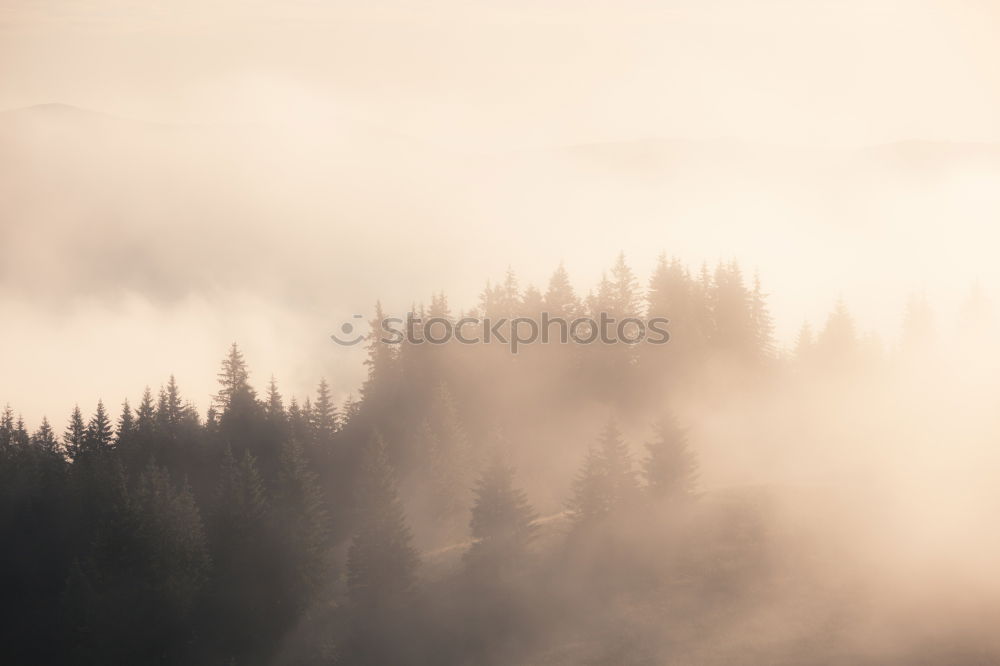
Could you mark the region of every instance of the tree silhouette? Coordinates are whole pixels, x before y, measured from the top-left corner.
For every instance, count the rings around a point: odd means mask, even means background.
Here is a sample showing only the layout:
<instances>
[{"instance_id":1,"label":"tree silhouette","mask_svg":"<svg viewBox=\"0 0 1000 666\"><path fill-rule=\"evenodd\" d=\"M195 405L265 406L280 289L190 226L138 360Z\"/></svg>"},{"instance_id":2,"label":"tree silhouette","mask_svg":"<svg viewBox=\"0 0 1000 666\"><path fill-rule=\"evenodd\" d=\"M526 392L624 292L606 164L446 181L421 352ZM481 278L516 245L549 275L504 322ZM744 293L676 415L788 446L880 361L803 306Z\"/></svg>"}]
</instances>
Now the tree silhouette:
<instances>
[{"instance_id":1,"label":"tree silhouette","mask_svg":"<svg viewBox=\"0 0 1000 666\"><path fill-rule=\"evenodd\" d=\"M648 492L654 498L659 500L684 501L692 497L696 489L698 466L696 458L689 446L685 434L671 413L660 419L654 426L654 439L647 444L647 454L642 466Z\"/></svg>"},{"instance_id":2,"label":"tree silhouette","mask_svg":"<svg viewBox=\"0 0 1000 666\"><path fill-rule=\"evenodd\" d=\"M638 486L632 464L630 452L615 422L611 418L599 438L597 446L589 449L583 467L574 481L568 509L574 523L578 526L599 522L633 504L638 495Z\"/></svg>"},{"instance_id":3,"label":"tree silhouette","mask_svg":"<svg viewBox=\"0 0 1000 666\"><path fill-rule=\"evenodd\" d=\"M514 467L505 463L498 453L477 480L470 524L470 532L475 541L464 556L468 566L485 576L497 576L505 572L515 571L523 562L528 545L536 535L535 522L537 515L529 504L525 492L514 485Z\"/></svg>"},{"instance_id":4,"label":"tree silhouette","mask_svg":"<svg viewBox=\"0 0 1000 666\"><path fill-rule=\"evenodd\" d=\"M404 603L412 593L416 582L416 571L419 561L397 492L394 476L386 455L384 441L377 435L373 435L368 445L362 470L362 479L359 500L360 524L348 551L348 589L352 604L362 608L394 607Z\"/></svg>"},{"instance_id":5,"label":"tree silhouette","mask_svg":"<svg viewBox=\"0 0 1000 666\"><path fill-rule=\"evenodd\" d=\"M78 405L74 409L70 417L69 424L63 436L63 440L66 451L70 458L76 460L84 450L85 446L84 439L85 441L86 427L84 424L82 414Z\"/></svg>"}]
</instances>

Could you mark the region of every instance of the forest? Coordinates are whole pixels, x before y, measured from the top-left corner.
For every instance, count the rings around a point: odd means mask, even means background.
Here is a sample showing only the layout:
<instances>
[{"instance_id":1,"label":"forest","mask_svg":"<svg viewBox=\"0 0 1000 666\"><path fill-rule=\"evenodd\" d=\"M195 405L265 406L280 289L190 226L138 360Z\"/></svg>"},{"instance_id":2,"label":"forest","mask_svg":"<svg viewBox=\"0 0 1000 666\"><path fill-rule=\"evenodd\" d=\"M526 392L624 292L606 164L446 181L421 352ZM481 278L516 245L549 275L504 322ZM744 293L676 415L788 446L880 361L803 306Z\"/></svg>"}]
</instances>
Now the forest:
<instances>
[{"instance_id":1,"label":"forest","mask_svg":"<svg viewBox=\"0 0 1000 666\"><path fill-rule=\"evenodd\" d=\"M210 409L200 414L172 376L121 403L72 408L69 417L28 427L9 402L0 420L0 662L7 664L471 664L996 663L995 640L988 631L916 631L902 640L871 641L872 626L886 636L934 623L879 608L877 588L845 562L855 559L830 516L841 515L805 490L746 473L738 484L731 469L781 469L783 457L761 443L769 429L805 441L812 432L833 461L825 436L848 448L845 430L866 428L850 400L887 406L900 385L913 385L912 362L934 346L934 321L926 301L916 297L906 306L900 343L889 346L860 331L842 301L816 331L805 325L792 349L778 348L763 286L732 261L694 270L664 254L652 275L641 282L620 255L593 291L579 294L560 265L543 290L520 285L513 272L485 288L476 307L455 312L442 292L414 311L425 317L521 317L597 315L669 318L669 344L537 344L512 354L505 344L388 344L369 336L365 381L353 398L338 402L324 379L311 396L284 396L278 379L254 376L236 341L224 355ZM989 304L973 289L963 315L969 331L984 330ZM830 464L839 487L867 487L856 466Z\"/></svg>"}]
</instances>

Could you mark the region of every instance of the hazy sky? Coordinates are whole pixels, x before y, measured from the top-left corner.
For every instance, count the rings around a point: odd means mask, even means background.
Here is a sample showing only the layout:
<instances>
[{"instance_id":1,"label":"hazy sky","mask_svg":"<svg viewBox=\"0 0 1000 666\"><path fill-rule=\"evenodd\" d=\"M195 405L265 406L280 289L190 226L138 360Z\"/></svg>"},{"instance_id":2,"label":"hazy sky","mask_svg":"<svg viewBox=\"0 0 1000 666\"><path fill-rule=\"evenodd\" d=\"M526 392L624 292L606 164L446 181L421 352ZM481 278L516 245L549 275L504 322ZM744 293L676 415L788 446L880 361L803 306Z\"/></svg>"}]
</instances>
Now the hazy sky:
<instances>
[{"instance_id":1,"label":"hazy sky","mask_svg":"<svg viewBox=\"0 0 1000 666\"><path fill-rule=\"evenodd\" d=\"M967 0L769 1L581 2L207 2L183 0L166 4L117 1L6 0L0 10L0 108L58 101L146 119L225 122L354 114L403 132L456 144L527 145L651 136L720 137L813 144L862 144L917 137L925 139L1000 140L1000 48L996 41L1000 7L994 2Z\"/></svg>"},{"instance_id":2,"label":"hazy sky","mask_svg":"<svg viewBox=\"0 0 1000 666\"><path fill-rule=\"evenodd\" d=\"M925 289L946 320L974 278L992 290L1000 280L993 256L995 220L1000 213L1000 149L951 146L860 148L900 140L1000 142L1000 4L974 1L701 2L171 2L7 0L0 5L0 110L57 102L108 115L40 111L0 114L0 303L9 319L0 329L0 345L9 350L45 343L46 353L0 358L0 404L9 400L30 416L46 410L59 421L76 398L88 412L99 394L114 403L173 372L202 409L207 405L216 360L233 339L245 345L259 385L274 371L299 396L325 374L345 396L364 371L356 354L330 348L325 336L343 319L381 298L396 312L445 288L456 307L471 308L485 279L501 277L508 266L539 287L562 259L584 293L622 249L644 281L659 251L678 255L692 265L736 257L765 279L782 342L789 342L804 318L819 326L838 295L845 297L864 329L894 337L907 293ZM610 146L567 150L567 146L608 141Z\"/></svg>"}]
</instances>

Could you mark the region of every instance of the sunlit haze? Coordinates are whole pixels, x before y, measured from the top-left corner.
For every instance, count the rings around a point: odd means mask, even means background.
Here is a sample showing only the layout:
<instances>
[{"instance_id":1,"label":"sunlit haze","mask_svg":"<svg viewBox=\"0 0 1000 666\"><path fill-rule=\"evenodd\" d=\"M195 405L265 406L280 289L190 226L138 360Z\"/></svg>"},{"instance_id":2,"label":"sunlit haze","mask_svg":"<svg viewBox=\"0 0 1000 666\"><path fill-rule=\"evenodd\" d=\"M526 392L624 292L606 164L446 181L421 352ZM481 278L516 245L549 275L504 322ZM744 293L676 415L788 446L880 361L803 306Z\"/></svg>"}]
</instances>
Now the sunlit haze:
<instances>
[{"instance_id":1,"label":"sunlit haze","mask_svg":"<svg viewBox=\"0 0 1000 666\"><path fill-rule=\"evenodd\" d=\"M118 476L92 488L128 488L128 503L94 492L93 507L38 534L72 535L43 544L51 561L51 614L91 621L27 639L5 663L408 664L384 645L411 645L412 664L1000 663L998 352L992 306L1000 288L1000 4L985 0L179 1L159 5L128 0L6 0L0 8L0 443L13 448L47 419L55 438L46 445L63 490L38 494L89 508L80 446L66 420L76 405L89 424L100 399L119 431L105 453ZM651 345L530 344L521 354L497 345L339 345L330 335L377 314L536 318L542 312L670 319L671 340L655 351ZM100 557L107 506L142 506L142 488L160 478L205 534L205 568L149 585L165 595L144 611L163 635L105 633L144 574ZM311 515L282 483L302 471L324 503L322 538L310 531L259 538L275 545L255 563L229 561L219 529L224 482L257 465L269 519ZM387 616L359 612L358 573L365 543L366 487L393 490L387 503L406 517L413 553L408 594ZM484 593L474 489L513 482L533 511L524 567ZM611 459L618 436L635 479L634 498L607 501L607 525L586 522L587 466ZM678 509L656 496L655 440L679 447L672 463L696 472ZM149 387L151 431L136 430L132 450L116 418L126 398L131 412ZM4 505L4 543L45 502ZM316 415L317 385L329 383L329 422ZM223 598L259 575L260 598ZM234 620L233 607L281 619ZM21 496L27 476L2 477ZM446 510L434 488L453 486ZM450 635L445 627L467 616L469 626Z\"/></svg>"}]
</instances>

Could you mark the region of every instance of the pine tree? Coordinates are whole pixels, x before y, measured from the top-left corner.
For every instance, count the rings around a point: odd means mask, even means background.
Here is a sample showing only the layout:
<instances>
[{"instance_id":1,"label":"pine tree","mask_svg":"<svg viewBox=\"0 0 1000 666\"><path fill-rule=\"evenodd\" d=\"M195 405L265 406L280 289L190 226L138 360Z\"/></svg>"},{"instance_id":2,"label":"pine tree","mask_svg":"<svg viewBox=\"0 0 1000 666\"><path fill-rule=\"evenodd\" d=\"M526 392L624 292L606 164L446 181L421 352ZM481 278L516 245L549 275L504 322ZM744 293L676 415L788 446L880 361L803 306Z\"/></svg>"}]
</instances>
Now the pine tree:
<instances>
[{"instance_id":1,"label":"pine tree","mask_svg":"<svg viewBox=\"0 0 1000 666\"><path fill-rule=\"evenodd\" d=\"M580 308L579 300L574 291L564 265L561 261L558 267L551 277L544 298L544 307L551 317L561 317L569 321L578 315Z\"/></svg>"},{"instance_id":2,"label":"pine tree","mask_svg":"<svg viewBox=\"0 0 1000 666\"><path fill-rule=\"evenodd\" d=\"M354 398L353 394L351 394L345 399L340 411L342 418L342 423L346 424L358 416L360 409L360 401Z\"/></svg>"},{"instance_id":3,"label":"pine tree","mask_svg":"<svg viewBox=\"0 0 1000 666\"><path fill-rule=\"evenodd\" d=\"M148 385L144 390L143 396L139 406L136 411L136 416L135 423L137 434L142 441L148 441L152 433L155 426L155 409L153 403L152 393Z\"/></svg>"},{"instance_id":4,"label":"pine tree","mask_svg":"<svg viewBox=\"0 0 1000 666\"><path fill-rule=\"evenodd\" d=\"M655 499L686 500L693 496L696 488L698 468L696 457L689 447L685 432L680 428L672 414L668 414L654 425L655 435L653 440L647 444L647 456L643 462L643 472L649 494Z\"/></svg>"},{"instance_id":5,"label":"pine tree","mask_svg":"<svg viewBox=\"0 0 1000 666\"><path fill-rule=\"evenodd\" d=\"M440 383L433 396L433 401L427 417L421 427L420 434L427 461L432 504L436 519L446 523L455 518L469 506L469 490L473 482L475 464L467 435L458 414L458 410L452 395L445 384Z\"/></svg>"},{"instance_id":6,"label":"pine tree","mask_svg":"<svg viewBox=\"0 0 1000 666\"><path fill-rule=\"evenodd\" d=\"M0 413L0 447L8 447L13 441L15 426L13 411L8 403L1 415Z\"/></svg>"},{"instance_id":7,"label":"pine tree","mask_svg":"<svg viewBox=\"0 0 1000 666\"><path fill-rule=\"evenodd\" d=\"M763 292L759 276L755 273L753 290L750 299L750 316L754 334L754 346L759 360L766 361L773 359L776 353L774 343L774 325L766 304L766 296Z\"/></svg>"},{"instance_id":8,"label":"pine tree","mask_svg":"<svg viewBox=\"0 0 1000 666\"><path fill-rule=\"evenodd\" d=\"M299 444L293 440L288 440L283 445L277 485L277 495L275 504L285 555L283 559L287 573L284 587L290 610L297 612L305 609L311 603L324 581L328 576L329 520L324 500L316 474L311 470Z\"/></svg>"},{"instance_id":9,"label":"pine tree","mask_svg":"<svg viewBox=\"0 0 1000 666\"><path fill-rule=\"evenodd\" d=\"M797 336L793 354L796 363L801 367L810 364L813 359L815 341L811 325L808 322L804 322L801 327Z\"/></svg>"},{"instance_id":10,"label":"pine tree","mask_svg":"<svg viewBox=\"0 0 1000 666\"><path fill-rule=\"evenodd\" d=\"M753 360L757 355L758 333L753 319L751 297L745 286L741 271L737 263L734 261L727 264L720 262L716 268L710 292L710 302L713 321L713 345L716 350L732 354L743 360Z\"/></svg>"},{"instance_id":11,"label":"pine tree","mask_svg":"<svg viewBox=\"0 0 1000 666\"><path fill-rule=\"evenodd\" d=\"M279 391L275 377L272 375L269 382L267 396L265 403L265 412L268 418L272 423L279 424L283 424L285 420L286 416L282 397Z\"/></svg>"},{"instance_id":12,"label":"pine tree","mask_svg":"<svg viewBox=\"0 0 1000 666\"><path fill-rule=\"evenodd\" d=\"M704 314L701 310L699 291L683 264L677 259L669 260L665 254L661 254L649 282L646 298L646 315L648 319L663 318L668 320L666 327L669 332L669 344L646 344L639 351L648 384L654 391L661 384L683 381L682 373L693 368L701 357L706 345Z\"/></svg>"},{"instance_id":13,"label":"pine tree","mask_svg":"<svg viewBox=\"0 0 1000 666\"><path fill-rule=\"evenodd\" d=\"M213 578L208 604L212 616L219 618L214 631L221 652L232 656L234 662L242 655L252 655L264 649L276 631L276 601L284 595L285 582L279 568L281 556L280 541L272 519L271 509L254 456L246 450L238 461L227 443L224 447L209 523L215 574Z\"/></svg>"},{"instance_id":14,"label":"pine tree","mask_svg":"<svg viewBox=\"0 0 1000 666\"><path fill-rule=\"evenodd\" d=\"M567 507L573 522L578 526L598 522L632 505L638 496L638 486L632 466L630 453L613 419L608 423L601 435L596 448L590 448L581 471L573 481L572 495Z\"/></svg>"},{"instance_id":15,"label":"pine tree","mask_svg":"<svg viewBox=\"0 0 1000 666\"><path fill-rule=\"evenodd\" d=\"M312 405L310 417L314 436L319 446L330 446L338 426L337 415L328 384L325 379L321 379L317 389L316 400Z\"/></svg>"},{"instance_id":16,"label":"pine tree","mask_svg":"<svg viewBox=\"0 0 1000 666\"><path fill-rule=\"evenodd\" d=\"M513 570L523 561L528 546L536 535L536 514L528 502L524 491L514 486L514 468L504 462L500 455L496 455L493 461L483 472L477 481L470 525L471 534L475 541L465 556L467 564L474 570L487 571L494 575Z\"/></svg>"},{"instance_id":17,"label":"pine tree","mask_svg":"<svg viewBox=\"0 0 1000 666\"><path fill-rule=\"evenodd\" d=\"M186 485L175 486L164 468L151 464L138 481L133 505L140 515L139 532L145 543L144 553L150 560L147 564L151 575L161 579L154 582L166 602L181 612L191 611L198 592L206 579L210 563L201 517L193 495Z\"/></svg>"},{"instance_id":18,"label":"pine tree","mask_svg":"<svg viewBox=\"0 0 1000 666\"><path fill-rule=\"evenodd\" d=\"M638 310L637 281L632 271L626 262L624 252L620 252L611 270L610 289L610 312L619 319L637 316Z\"/></svg>"},{"instance_id":19,"label":"pine tree","mask_svg":"<svg viewBox=\"0 0 1000 666\"><path fill-rule=\"evenodd\" d=\"M249 372L244 358L236 342L233 342L217 376L220 387L215 399L223 414L233 408L245 408L256 401L256 395L249 383Z\"/></svg>"},{"instance_id":20,"label":"pine tree","mask_svg":"<svg viewBox=\"0 0 1000 666\"><path fill-rule=\"evenodd\" d=\"M534 286L529 284L527 288L524 290L519 308L519 315L537 320L540 318L541 314L544 310L544 298L540 291Z\"/></svg>"},{"instance_id":21,"label":"pine tree","mask_svg":"<svg viewBox=\"0 0 1000 666\"><path fill-rule=\"evenodd\" d=\"M144 630L149 633L140 643L142 651L148 654L167 653L178 650L177 642L190 634L199 595L207 581L211 563L201 517L192 492L186 485L175 486L166 470L151 463L140 477L129 505L135 540L132 555L137 558L138 569L133 572L127 567L113 574L125 576L136 575L141 582L136 591L144 599L140 607L149 607L150 619L159 618L159 622Z\"/></svg>"},{"instance_id":22,"label":"pine tree","mask_svg":"<svg viewBox=\"0 0 1000 666\"><path fill-rule=\"evenodd\" d=\"M238 461L227 444L223 450L209 524L215 571L207 604L212 616L218 618L213 632L220 652L240 662L262 652L285 626L278 619L279 601L286 593L281 570L283 547L254 456L246 450Z\"/></svg>"},{"instance_id":23,"label":"pine tree","mask_svg":"<svg viewBox=\"0 0 1000 666\"><path fill-rule=\"evenodd\" d=\"M499 295L500 295L499 307L501 315L509 319L517 316L521 303L521 296L518 279L512 268L508 266L504 282L500 289Z\"/></svg>"},{"instance_id":24,"label":"pine tree","mask_svg":"<svg viewBox=\"0 0 1000 666\"><path fill-rule=\"evenodd\" d=\"M676 317L676 311L680 304L677 303L676 292L677 286L673 280L674 276L671 271L671 266L665 253L661 253L658 258L656 266L650 280L646 296L648 317Z\"/></svg>"},{"instance_id":25,"label":"pine tree","mask_svg":"<svg viewBox=\"0 0 1000 666\"><path fill-rule=\"evenodd\" d=\"M214 520L217 529L232 533L236 535L252 533L254 528L265 520L268 511L264 488L254 458L250 452L245 452L241 460L237 462L230 447L226 445L223 450L223 455L218 478L219 482L216 490Z\"/></svg>"},{"instance_id":26,"label":"pine tree","mask_svg":"<svg viewBox=\"0 0 1000 666\"><path fill-rule=\"evenodd\" d=\"M448 300L444 292L442 291L436 294L432 294L432 298L430 307L426 313L428 318L439 318L451 320L452 316Z\"/></svg>"},{"instance_id":27,"label":"pine tree","mask_svg":"<svg viewBox=\"0 0 1000 666\"><path fill-rule=\"evenodd\" d=\"M384 406L384 401L394 386L397 363L397 355L391 344L383 340L381 334L381 322L386 318L380 302L376 302L375 315L370 323L371 327L368 337L368 356L364 363L368 369L368 376L362 388L362 394L368 403L377 409Z\"/></svg>"},{"instance_id":28,"label":"pine tree","mask_svg":"<svg viewBox=\"0 0 1000 666\"><path fill-rule=\"evenodd\" d=\"M116 447L129 446L135 435L136 429L136 424L127 398L122 405L122 411L118 421L116 433L116 439L115 443Z\"/></svg>"},{"instance_id":29,"label":"pine tree","mask_svg":"<svg viewBox=\"0 0 1000 666\"><path fill-rule=\"evenodd\" d=\"M311 414L299 406L297 399L293 396L290 401L288 411L288 418L291 437L297 441L302 442L312 442Z\"/></svg>"},{"instance_id":30,"label":"pine tree","mask_svg":"<svg viewBox=\"0 0 1000 666\"><path fill-rule=\"evenodd\" d=\"M171 374L166 387L161 389L155 415L156 424L163 432L176 434L177 428L188 415L187 409L182 400L175 376Z\"/></svg>"},{"instance_id":31,"label":"pine tree","mask_svg":"<svg viewBox=\"0 0 1000 666\"><path fill-rule=\"evenodd\" d=\"M503 289L499 286L493 287L489 279L479 297L479 311L484 318L496 318L502 316L503 300Z\"/></svg>"},{"instance_id":32,"label":"pine tree","mask_svg":"<svg viewBox=\"0 0 1000 666\"><path fill-rule=\"evenodd\" d=\"M41 424L32 437L32 443L41 450L47 453L55 454L59 452L59 444L56 438L54 431L46 417L43 417Z\"/></svg>"},{"instance_id":33,"label":"pine tree","mask_svg":"<svg viewBox=\"0 0 1000 666\"><path fill-rule=\"evenodd\" d=\"M304 422L305 430L308 434L308 438L304 441L314 441L315 437L313 431L313 407L311 399L307 396L304 401L301 409Z\"/></svg>"},{"instance_id":34,"label":"pine tree","mask_svg":"<svg viewBox=\"0 0 1000 666\"><path fill-rule=\"evenodd\" d=\"M603 472L599 453L593 446L589 446L581 469L573 480L571 497L567 503L567 511L574 523L580 525L595 522L604 516L606 512L606 507Z\"/></svg>"},{"instance_id":35,"label":"pine tree","mask_svg":"<svg viewBox=\"0 0 1000 666\"><path fill-rule=\"evenodd\" d=\"M72 661L83 663L175 663L181 660L194 632L196 606L210 570L210 561L201 518L192 493L185 486L175 487L165 469L150 463L133 488L129 488L121 470L110 486L114 496L111 509L97 525L89 554L74 565L63 599L63 613L68 627L78 639Z\"/></svg>"},{"instance_id":36,"label":"pine tree","mask_svg":"<svg viewBox=\"0 0 1000 666\"><path fill-rule=\"evenodd\" d=\"M408 600L414 591L419 560L397 491L393 472L386 456L385 443L379 435L373 435L368 444L363 467L359 497L359 527L348 549L347 574L348 591L352 605L361 612L398 608Z\"/></svg>"},{"instance_id":37,"label":"pine tree","mask_svg":"<svg viewBox=\"0 0 1000 666\"><path fill-rule=\"evenodd\" d=\"M611 316L615 315L614 291L612 282L604 271L598 284L596 293L592 291L587 298L587 304L591 317L598 318L601 313L606 313Z\"/></svg>"},{"instance_id":38,"label":"pine tree","mask_svg":"<svg viewBox=\"0 0 1000 666\"><path fill-rule=\"evenodd\" d=\"M638 487L628 445L624 440L615 421L610 419L599 442L602 466L608 481L609 501L609 509L613 511L627 505L635 499Z\"/></svg>"},{"instance_id":39,"label":"pine tree","mask_svg":"<svg viewBox=\"0 0 1000 666\"><path fill-rule=\"evenodd\" d=\"M101 400L99 400L94 415L88 424L84 436L84 448L87 452L97 454L111 450L113 439L113 430L110 418Z\"/></svg>"},{"instance_id":40,"label":"pine tree","mask_svg":"<svg viewBox=\"0 0 1000 666\"><path fill-rule=\"evenodd\" d=\"M16 446L25 447L29 444L30 438L22 415L19 414L12 433L11 443Z\"/></svg>"},{"instance_id":41,"label":"pine tree","mask_svg":"<svg viewBox=\"0 0 1000 666\"><path fill-rule=\"evenodd\" d=\"M86 430L81 412L79 406L77 405L71 415L69 424L63 436L63 440L66 451L70 458L76 460L83 453Z\"/></svg>"}]
</instances>

